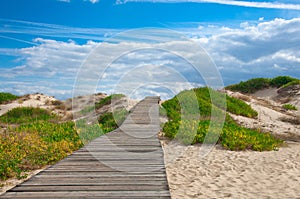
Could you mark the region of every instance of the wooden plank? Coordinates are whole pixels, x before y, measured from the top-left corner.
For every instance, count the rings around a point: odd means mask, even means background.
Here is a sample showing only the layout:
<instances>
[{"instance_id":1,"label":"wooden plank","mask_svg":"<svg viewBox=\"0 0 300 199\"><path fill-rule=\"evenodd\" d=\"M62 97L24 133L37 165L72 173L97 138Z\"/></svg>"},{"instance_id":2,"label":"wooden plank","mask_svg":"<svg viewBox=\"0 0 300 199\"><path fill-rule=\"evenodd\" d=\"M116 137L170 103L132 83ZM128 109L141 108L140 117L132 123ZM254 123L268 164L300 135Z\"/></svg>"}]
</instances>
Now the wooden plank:
<instances>
[{"instance_id":1,"label":"wooden plank","mask_svg":"<svg viewBox=\"0 0 300 199\"><path fill-rule=\"evenodd\" d=\"M159 128L158 107L159 97L153 97L151 98L146 98L135 106L132 112L119 129L96 139L87 145L63 160L45 170L1 196L0 198L99 198L128 198L132 199L137 198L170 198L169 190L164 163L163 152L157 135Z\"/></svg>"},{"instance_id":2,"label":"wooden plank","mask_svg":"<svg viewBox=\"0 0 300 199\"><path fill-rule=\"evenodd\" d=\"M126 185L168 185L168 184L164 179L158 180L153 181L155 180L148 181L150 180L145 180L129 181L128 179L118 180L105 179L105 180L100 178L95 180L96 179L92 179L86 180L88 179L83 180L81 179L77 180L73 178L74 179L70 179L63 181L57 181L61 179L49 180L47 180L43 181L42 185L53 186L75 185L87 185L92 186L97 185L112 186L117 185L121 186ZM39 180L31 180L21 186L40 186L41 184Z\"/></svg>"},{"instance_id":3,"label":"wooden plank","mask_svg":"<svg viewBox=\"0 0 300 199\"><path fill-rule=\"evenodd\" d=\"M48 186L44 185L34 186L18 186L14 188L14 192L22 192L26 191L37 192L50 191L54 192L67 191L154 191L162 188L167 189L167 185L152 185L154 184L148 185L136 185L138 184L130 185L125 185L127 184L119 185L107 185L103 184L101 185L80 185L74 186L76 185L71 185L51 186L53 185Z\"/></svg>"},{"instance_id":4,"label":"wooden plank","mask_svg":"<svg viewBox=\"0 0 300 199\"><path fill-rule=\"evenodd\" d=\"M170 198L170 194L169 191L165 190L159 191L161 190L157 190L155 191L72 191L50 192L9 192L2 198L52 198L50 199L57 198L110 198L147 198L145 197L154 198L160 198L164 197L166 198Z\"/></svg>"}]
</instances>

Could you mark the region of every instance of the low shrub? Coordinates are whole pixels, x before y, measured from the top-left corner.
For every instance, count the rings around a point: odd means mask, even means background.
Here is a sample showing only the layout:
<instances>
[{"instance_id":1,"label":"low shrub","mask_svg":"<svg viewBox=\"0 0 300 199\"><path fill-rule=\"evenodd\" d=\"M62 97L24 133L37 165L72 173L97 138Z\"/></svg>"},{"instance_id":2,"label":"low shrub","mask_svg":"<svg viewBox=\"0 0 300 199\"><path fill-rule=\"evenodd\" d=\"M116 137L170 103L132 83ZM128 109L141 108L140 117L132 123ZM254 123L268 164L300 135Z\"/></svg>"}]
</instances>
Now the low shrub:
<instances>
[{"instance_id":1,"label":"low shrub","mask_svg":"<svg viewBox=\"0 0 300 199\"><path fill-rule=\"evenodd\" d=\"M213 110L221 113L218 115L222 115L221 111L227 111L234 114L248 117L253 118L257 117L258 113L254 110L247 104L241 100L231 97L222 93L206 87L203 87L181 92L173 98L164 102L162 106L165 110L168 117L172 120L180 120L181 118L182 110L187 112L186 116L187 115L199 114L199 111L202 118L206 118L211 116L211 111ZM213 98L213 105L211 99L211 98ZM198 101L198 105L194 100Z\"/></svg>"},{"instance_id":2,"label":"low shrub","mask_svg":"<svg viewBox=\"0 0 300 199\"><path fill-rule=\"evenodd\" d=\"M277 149L281 145L282 141L277 139L268 133L263 133L259 131L245 128L240 126L227 114L226 115L224 123L216 121L219 118L211 118L213 109L217 115L222 115L226 111L239 115L253 118L257 116L257 112L244 102L208 88L198 88L188 91L183 91L173 98L164 102L162 105L166 111L169 121L164 124L163 129L164 135L172 139L175 139L185 144L204 143L214 143L218 142L225 148L231 150L242 150L249 149L258 151L271 150ZM194 104L191 100L193 95L196 95L199 107L195 109ZM192 116L189 118L180 118L185 111ZM192 117L198 112L200 112L200 118ZM210 101L213 97L214 104ZM226 101L225 106L223 100L225 99ZM182 106L185 110L182 111Z\"/></svg>"},{"instance_id":3,"label":"low shrub","mask_svg":"<svg viewBox=\"0 0 300 199\"><path fill-rule=\"evenodd\" d=\"M0 104L2 104L6 102L18 99L19 97L10 93L0 92Z\"/></svg>"},{"instance_id":4,"label":"low shrub","mask_svg":"<svg viewBox=\"0 0 300 199\"><path fill-rule=\"evenodd\" d=\"M268 133L264 133L257 130L248 129L243 127L241 127L233 123L227 124L229 123L226 123L223 129L221 136L221 143L224 148L237 151L238 150L244 150L248 149L256 151L268 151L275 150L279 148L283 142L283 141L280 140L275 138L275 137Z\"/></svg>"},{"instance_id":5,"label":"low shrub","mask_svg":"<svg viewBox=\"0 0 300 199\"><path fill-rule=\"evenodd\" d=\"M55 162L64 158L73 151L78 149L83 146L81 141L78 136L73 122L57 124L43 121L45 122L37 122L29 124L23 124L15 128L8 128L5 132L0 134L0 179L4 180L10 177L23 177L22 172L34 169L36 169Z\"/></svg>"},{"instance_id":6,"label":"low shrub","mask_svg":"<svg viewBox=\"0 0 300 199\"><path fill-rule=\"evenodd\" d=\"M243 81L237 84L230 85L226 87L225 88L232 91L236 91L247 94L250 93L254 93L257 91L270 87L274 87L276 88L290 86L288 85L300 84L300 80L289 76L277 76L279 77L271 78L254 78L244 82Z\"/></svg>"},{"instance_id":7,"label":"low shrub","mask_svg":"<svg viewBox=\"0 0 300 199\"><path fill-rule=\"evenodd\" d=\"M98 109L106 105L108 105L112 103L112 101L120 99L126 96L122 94L113 94L111 95L107 97L106 97L99 102L95 104L95 108Z\"/></svg>"},{"instance_id":8,"label":"low shrub","mask_svg":"<svg viewBox=\"0 0 300 199\"><path fill-rule=\"evenodd\" d=\"M238 84L231 85L226 87L225 88L229 90L236 91L243 93L253 93L259 90L267 88L270 86L270 79L266 78L253 78L255 79L251 79L245 82L242 81Z\"/></svg>"},{"instance_id":9,"label":"low shrub","mask_svg":"<svg viewBox=\"0 0 300 199\"><path fill-rule=\"evenodd\" d=\"M237 115L246 116L244 117L254 118L258 116L258 115L257 111L253 110L250 105L246 104L244 101L228 96L226 96L227 102L227 111L231 113L233 113Z\"/></svg>"},{"instance_id":10,"label":"low shrub","mask_svg":"<svg viewBox=\"0 0 300 199\"><path fill-rule=\"evenodd\" d=\"M270 85L277 88L284 86L290 83L296 81L294 82L298 81L300 81L295 78L293 78L289 76L280 76L276 77L270 80Z\"/></svg>"},{"instance_id":11,"label":"low shrub","mask_svg":"<svg viewBox=\"0 0 300 199\"><path fill-rule=\"evenodd\" d=\"M110 132L118 128L123 122L126 118L128 114L128 111L125 109L121 109L119 110L115 110L112 114L111 112L107 113L104 114L99 117L98 120L100 127L104 132L105 133Z\"/></svg>"},{"instance_id":12,"label":"low shrub","mask_svg":"<svg viewBox=\"0 0 300 199\"><path fill-rule=\"evenodd\" d=\"M186 120L182 121L170 121L165 124L163 130L166 136L172 139L175 139L184 144L188 144L203 143L209 131L211 140L206 140L205 143L214 143L217 141L225 148L231 150L239 151L240 150L245 150L266 151L275 150L281 146L282 142L281 140L277 139L269 133L263 133L256 130L249 129L239 126L235 123L231 122L225 122L224 126L220 132L220 128L211 127L209 120L200 121L194 120Z\"/></svg>"},{"instance_id":13,"label":"low shrub","mask_svg":"<svg viewBox=\"0 0 300 199\"><path fill-rule=\"evenodd\" d=\"M11 110L5 114L1 116L0 117L0 122L11 124L18 124L31 123L39 121L46 121L58 119L58 116L55 115L50 113L49 111L44 109L31 107L18 107Z\"/></svg>"},{"instance_id":14,"label":"low shrub","mask_svg":"<svg viewBox=\"0 0 300 199\"><path fill-rule=\"evenodd\" d=\"M83 143L86 144L95 139L106 133L108 133L103 131L103 130L98 123L91 123L86 119L82 119L77 121L76 122L76 128L79 136Z\"/></svg>"},{"instance_id":15,"label":"low shrub","mask_svg":"<svg viewBox=\"0 0 300 199\"><path fill-rule=\"evenodd\" d=\"M296 80L292 81L282 86L281 88L284 88L295 85L300 85L300 80Z\"/></svg>"}]
</instances>

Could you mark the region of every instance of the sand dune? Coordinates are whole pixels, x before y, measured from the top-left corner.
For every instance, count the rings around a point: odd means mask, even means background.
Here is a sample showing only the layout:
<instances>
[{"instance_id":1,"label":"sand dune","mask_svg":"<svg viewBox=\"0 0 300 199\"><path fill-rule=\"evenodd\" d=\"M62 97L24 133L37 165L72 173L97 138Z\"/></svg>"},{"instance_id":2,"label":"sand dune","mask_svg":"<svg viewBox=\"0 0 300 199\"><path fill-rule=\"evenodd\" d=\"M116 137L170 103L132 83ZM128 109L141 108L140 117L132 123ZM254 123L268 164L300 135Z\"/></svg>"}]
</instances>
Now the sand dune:
<instances>
[{"instance_id":1,"label":"sand dune","mask_svg":"<svg viewBox=\"0 0 300 199\"><path fill-rule=\"evenodd\" d=\"M231 115L235 120L243 126L251 128L259 128L263 130L296 142L286 142L287 146L279 149L279 151L262 152L246 151L237 152L225 150L217 146L205 157L200 157L199 152L201 145L187 146L174 145L174 143L162 139L162 143L165 153L166 167L171 194L173 199L192 198L265 198L300 198L300 125L296 125L286 122L281 121L281 117L292 117L300 113L298 112L281 111L281 104L280 104L271 99L277 95L275 90L269 90L256 93L257 96L246 96L239 93L227 92L230 95L244 100L254 108L258 113L258 118L252 119L240 116ZM295 98L295 101L300 100Z\"/></svg>"},{"instance_id":2,"label":"sand dune","mask_svg":"<svg viewBox=\"0 0 300 199\"><path fill-rule=\"evenodd\" d=\"M282 198L300 198L300 191L299 187L300 179L300 143L289 143L289 147L282 148L278 151L264 152L255 152L251 151L235 152L216 148L204 158L199 158L199 146L188 146L183 156L166 167L171 194L173 199L192 198Z\"/></svg>"}]
</instances>

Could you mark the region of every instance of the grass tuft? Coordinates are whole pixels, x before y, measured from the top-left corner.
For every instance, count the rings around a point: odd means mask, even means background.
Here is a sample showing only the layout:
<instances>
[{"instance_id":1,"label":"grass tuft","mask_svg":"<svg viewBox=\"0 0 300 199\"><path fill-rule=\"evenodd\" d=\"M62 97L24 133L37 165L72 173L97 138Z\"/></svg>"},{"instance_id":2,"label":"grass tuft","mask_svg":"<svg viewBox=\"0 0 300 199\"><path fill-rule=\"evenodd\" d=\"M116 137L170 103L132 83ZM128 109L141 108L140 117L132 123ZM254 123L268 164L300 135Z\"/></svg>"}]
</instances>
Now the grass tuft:
<instances>
[{"instance_id":1,"label":"grass tuft","mask_svg":"<svg viewBox=\"0 0 300 199\"><path fill-rule=\"evenodd\" d=\"M286 110L297 110L297 107L291 104L285 104L281 106Z\"/></svg>"}]
</instances>

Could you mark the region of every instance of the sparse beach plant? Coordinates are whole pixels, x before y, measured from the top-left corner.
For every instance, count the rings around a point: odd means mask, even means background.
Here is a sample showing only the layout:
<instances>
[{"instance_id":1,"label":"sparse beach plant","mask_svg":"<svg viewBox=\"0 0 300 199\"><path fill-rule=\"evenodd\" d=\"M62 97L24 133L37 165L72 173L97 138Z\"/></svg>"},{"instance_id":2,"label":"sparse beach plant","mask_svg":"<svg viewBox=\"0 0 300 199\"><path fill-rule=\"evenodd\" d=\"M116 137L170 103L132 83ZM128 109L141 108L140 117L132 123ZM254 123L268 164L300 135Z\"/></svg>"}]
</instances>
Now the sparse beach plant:
<instances>
[{"instance_id":1,"label":"sparse beach plant","mask_svg":"<svg viewBox=\"0 0 300 199\"><path fill-rule=\"evenodd\" d=\"M286 110L297 110L297 107L291 104L285 104L281 106Z\"/></svg>"}]
</instances>

